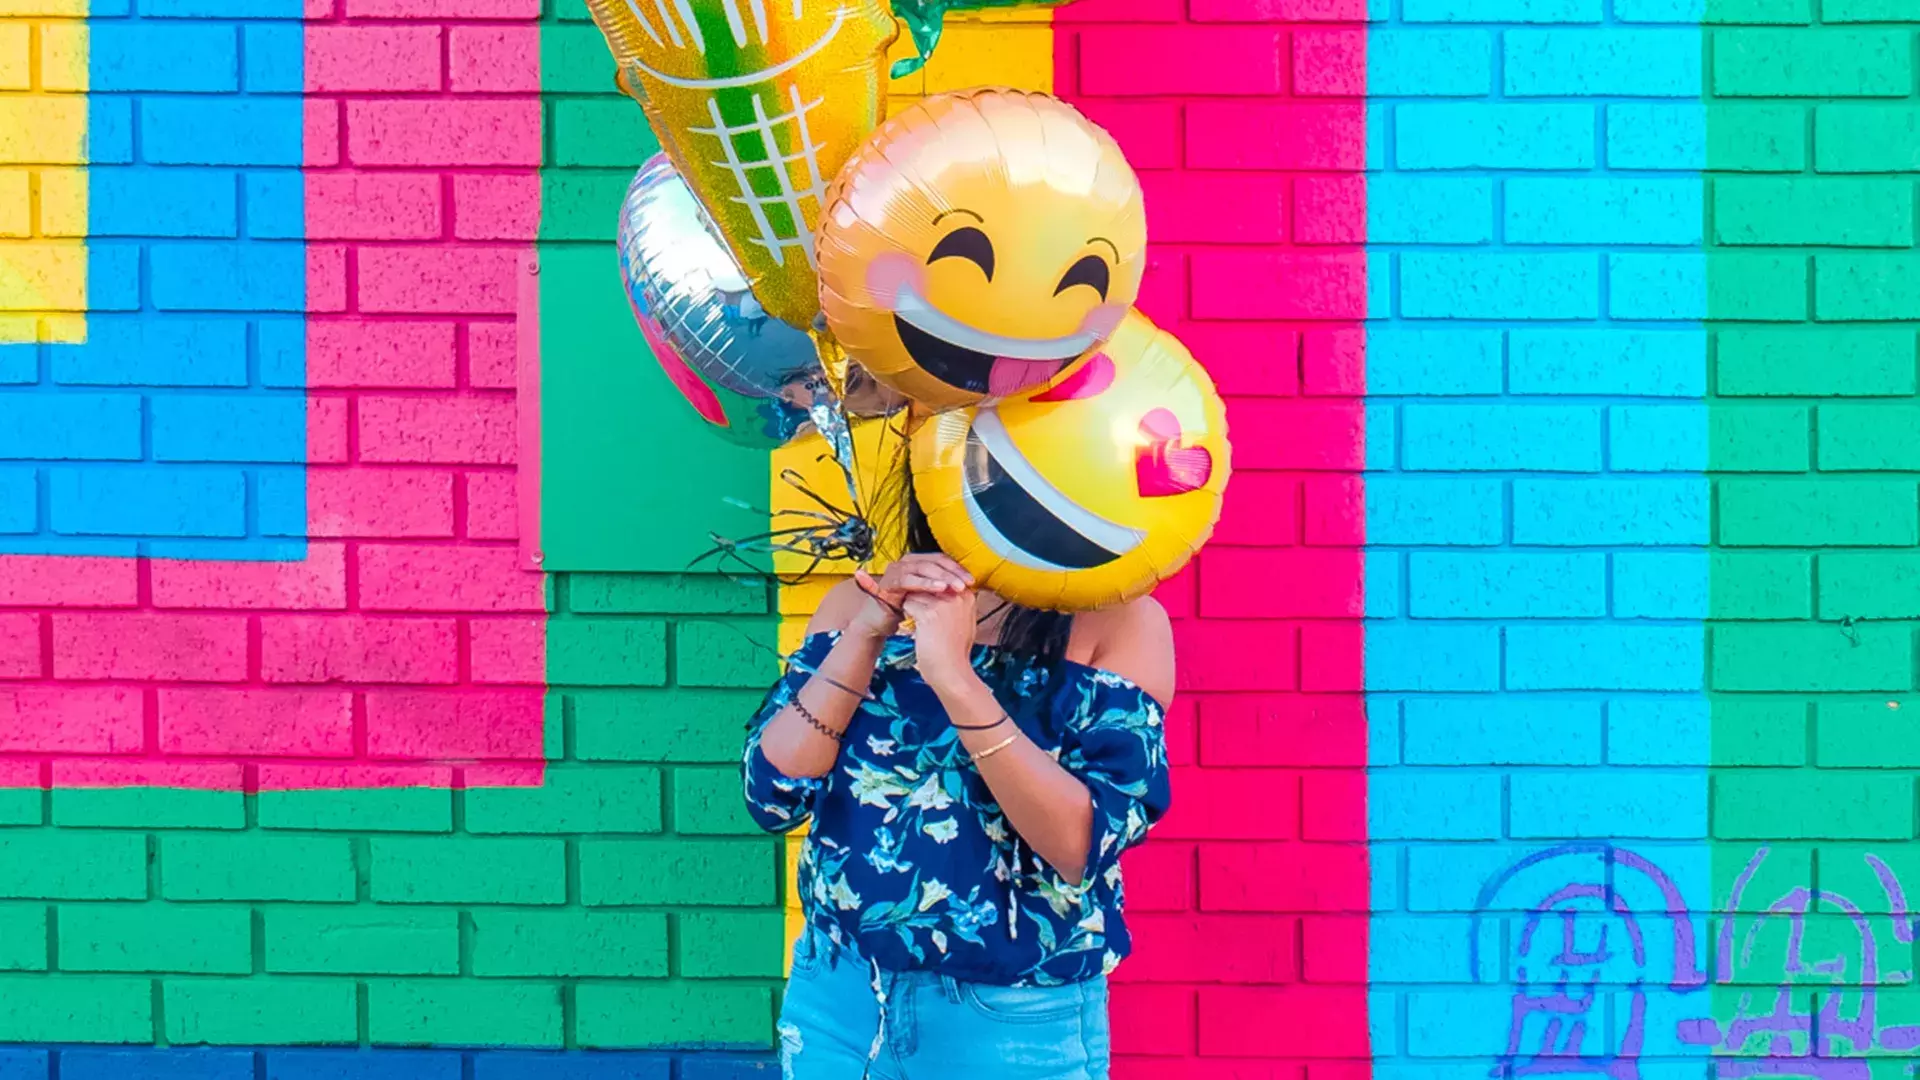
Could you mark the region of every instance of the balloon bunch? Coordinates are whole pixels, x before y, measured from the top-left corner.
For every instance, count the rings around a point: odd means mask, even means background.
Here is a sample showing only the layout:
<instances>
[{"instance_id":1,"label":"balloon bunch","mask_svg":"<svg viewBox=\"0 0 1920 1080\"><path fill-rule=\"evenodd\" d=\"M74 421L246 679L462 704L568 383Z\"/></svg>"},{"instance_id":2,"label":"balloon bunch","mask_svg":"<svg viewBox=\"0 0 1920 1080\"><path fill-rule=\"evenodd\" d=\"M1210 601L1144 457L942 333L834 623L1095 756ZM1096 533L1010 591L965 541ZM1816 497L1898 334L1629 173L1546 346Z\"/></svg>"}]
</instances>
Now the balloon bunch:
<instances>
[{"instance_id":1,"label":"balloon bunch","mask_svg":"<svg viewBox=\"0 0 1920 1080\"><path fill-rule=\"evenodd\" d=\"M774 447L808 432L823 436L856 501L846 512L809 490L819 521L755 538L768 549L863 561L872 554L872 531L860 514L850 418L893 417L910 443L911 482L937 541L985 587L1026 606L1078 611L1129 601L1181 568L1212 531L1230 469L1224 408L1207 374L1176 339L1133 309L1145 267L1146 227L1140 183L1114 140L1069 106L1044 94L990 88L932 96L880 124L893 20L875 0L588 0L619 64L619 83L643 105L665 151L636 175L622 208L618 243L621 270L638 322L669 378L699 413L733 440ZM925 60L947 9L1011 6L1012 0L893 0Z\"/></svg>"}]
</instances>

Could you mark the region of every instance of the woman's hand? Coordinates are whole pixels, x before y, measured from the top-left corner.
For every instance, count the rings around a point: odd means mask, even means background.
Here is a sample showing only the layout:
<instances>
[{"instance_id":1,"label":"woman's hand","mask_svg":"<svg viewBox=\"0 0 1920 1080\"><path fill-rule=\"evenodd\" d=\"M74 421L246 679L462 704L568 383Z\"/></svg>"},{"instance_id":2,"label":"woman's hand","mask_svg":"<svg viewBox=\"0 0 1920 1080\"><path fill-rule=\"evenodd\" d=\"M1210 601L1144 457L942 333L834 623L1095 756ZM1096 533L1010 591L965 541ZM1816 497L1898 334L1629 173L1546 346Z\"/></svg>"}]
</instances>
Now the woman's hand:
<instances>
[{"instance_id":1,"label":"woman's hand","mask_svg":"<svg viewBox=\"0 0 1920 1080\"><path fill-rule=\"evenodd\" d=\"M863 571L855 571L855 582L867 598L848 623L847 631L875 638L885 638L896 632L902 620L905 600L912 594L948 595L966 592L972 588L973 577L944 554L909 554L893 561L878 580Z\"/></svg>"},{"instance_id":2,"label":"woman's hand","mask_svg":"<svg viewBox=\"0 0 1920 1080\"><path fill-rule=\"evenodd\" d=\"M970 588L959 592L913 592L904 597L904 611L914 622L916 664L923 678L938 693L963 686L968 679L975 679L971 659L977 626L976 595Z\"/></svg>"}]
</instances>

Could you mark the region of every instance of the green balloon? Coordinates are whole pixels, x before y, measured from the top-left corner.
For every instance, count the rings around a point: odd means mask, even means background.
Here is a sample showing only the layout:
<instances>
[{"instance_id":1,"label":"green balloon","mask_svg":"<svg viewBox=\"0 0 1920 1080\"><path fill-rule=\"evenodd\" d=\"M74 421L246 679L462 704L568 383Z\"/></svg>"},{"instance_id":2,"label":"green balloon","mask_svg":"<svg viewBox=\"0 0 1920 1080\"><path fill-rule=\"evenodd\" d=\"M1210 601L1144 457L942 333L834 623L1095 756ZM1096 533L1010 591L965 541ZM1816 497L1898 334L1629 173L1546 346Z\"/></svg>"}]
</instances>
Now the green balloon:
<instances>
[{"instance_id":1,"label":"green balloon","mask_svg":"<svg viewBox=\"0 0 1920 1080\"><path fill-rule=\"evenodd\" d=\"M941 34L946 14L951 11L959 12L1026 7L1056 7L1069 0L891 0L894 15L905 23L916 47L918 56L895 61L891 69L891 77L899 78L921 69L932 56Z\"/></svg>"}]
</instances>

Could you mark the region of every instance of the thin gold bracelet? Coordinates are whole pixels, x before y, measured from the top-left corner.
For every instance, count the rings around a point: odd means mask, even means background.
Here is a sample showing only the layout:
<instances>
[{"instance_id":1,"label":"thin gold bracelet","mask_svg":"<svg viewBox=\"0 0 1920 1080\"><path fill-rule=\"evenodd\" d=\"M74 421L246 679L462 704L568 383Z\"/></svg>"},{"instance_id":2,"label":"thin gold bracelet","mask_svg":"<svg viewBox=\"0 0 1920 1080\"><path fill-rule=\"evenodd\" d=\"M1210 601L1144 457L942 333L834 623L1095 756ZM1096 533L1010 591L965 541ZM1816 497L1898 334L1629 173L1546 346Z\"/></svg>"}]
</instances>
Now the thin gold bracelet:
<instances>
[{"instance_id":1,"label":"thin gold bracelet","mask_svg":"<svg viewBox=\"0 0 1920 1080\"><path fill-rule=\"evenodd\" d=\"M1011 745L1021 737L1018 732L976 754L971 755L971 759L975 764L990 757Z\"/></svg>"}]
</instances>

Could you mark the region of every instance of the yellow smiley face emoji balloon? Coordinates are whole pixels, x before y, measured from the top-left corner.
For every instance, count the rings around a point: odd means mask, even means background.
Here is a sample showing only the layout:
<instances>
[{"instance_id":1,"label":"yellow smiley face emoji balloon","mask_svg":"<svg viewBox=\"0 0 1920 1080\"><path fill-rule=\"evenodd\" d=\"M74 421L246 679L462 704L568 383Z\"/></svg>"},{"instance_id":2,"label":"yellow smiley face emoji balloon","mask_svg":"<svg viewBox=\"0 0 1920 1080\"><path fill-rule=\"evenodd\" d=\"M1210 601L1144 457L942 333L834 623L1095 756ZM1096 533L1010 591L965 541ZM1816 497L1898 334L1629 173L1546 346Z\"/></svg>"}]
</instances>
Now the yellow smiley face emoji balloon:
<instances>
[{"instance_id":1,"label":"yellow smiley face emoji balloon","mask_svg":"<svg viewBox=\"0 0 1920 1080\"><path fill-rule=\"evenodd\" d=\"M987 588L1007 599L1032 607L1078 612L1122 603L1145 594L1184 566L1210 535L1217 520L1231 466L1224 405L1207 374L1177 339L1132 312L1104 345L1048 385L1001 401L932 417L916 431L911 448L912 484L939 545Z\"/></svg>"},{"instance_id":2,"label":"yellow smiley face emoji balloon","mask_svg":"<svg viewBox=\"0 0 1920 1080\"><path fill-rule=\"evenodd\" d=\"M852 358L885 383L933 412L960 407L1042 384L1109 337L1137 297L1145 263L1146 228L1140 183L1113 139L1070 106L1047 95L1003 89L981 89L929 97L879 127L834 180L817 238L822 307L829 329Z\"/></svg>"}]
</instances>

